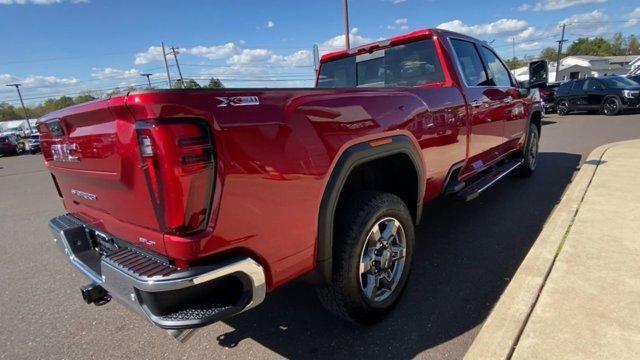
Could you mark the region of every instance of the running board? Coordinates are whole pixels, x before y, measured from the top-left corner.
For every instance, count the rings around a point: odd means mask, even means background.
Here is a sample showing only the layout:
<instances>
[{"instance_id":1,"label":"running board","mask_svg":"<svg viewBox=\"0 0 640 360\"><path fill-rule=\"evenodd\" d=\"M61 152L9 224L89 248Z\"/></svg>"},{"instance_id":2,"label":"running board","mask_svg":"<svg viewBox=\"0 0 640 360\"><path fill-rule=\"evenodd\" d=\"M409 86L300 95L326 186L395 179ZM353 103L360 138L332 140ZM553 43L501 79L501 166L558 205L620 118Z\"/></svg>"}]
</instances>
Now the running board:
<instances>
[{"instance_id":1,"label":"running board","mask_svg":"<svg viewBox=\"0 0 640 360\"><path fill-rule=\"evenodd\" d=\"M489 188L498 181L516 169L523 164L523 159L517 159L508 161L501 165L494 168L491 172L474 182L457 193L458 198L464 201L470 201L478 197L481 193Z\"/></svg>"}]
</instances>

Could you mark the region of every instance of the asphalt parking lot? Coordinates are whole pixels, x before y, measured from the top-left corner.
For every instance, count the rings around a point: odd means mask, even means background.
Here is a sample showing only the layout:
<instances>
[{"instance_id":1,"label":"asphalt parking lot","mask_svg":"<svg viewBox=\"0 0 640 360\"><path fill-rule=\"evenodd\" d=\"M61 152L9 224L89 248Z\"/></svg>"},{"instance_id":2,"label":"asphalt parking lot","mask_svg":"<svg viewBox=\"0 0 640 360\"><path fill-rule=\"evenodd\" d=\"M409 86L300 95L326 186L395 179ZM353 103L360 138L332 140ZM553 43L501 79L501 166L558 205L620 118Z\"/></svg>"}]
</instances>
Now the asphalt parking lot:
<instances>
[{"instance_id":1,"label":"asphalt parking lot","mask_svg":"<svg viewBox=\"0 0 640 360\"><path fill-rule=\"evenodd\" d=\"M489 312L521 262L584 157L597 146L614 141L640 138L640 114L611 117L593 115L549 116L544 120L538 171L531 179L508 178L473 202L461 203L448 198L439 199L426 206L422 224L418 228L413 274L403 300L392 315L382 324L366 328L342 322L325 313L310 286L301 282L294 282L270 295L260 307L202 330L185 344L181 344L114 302L102 307L83 304L78 287L88 282L68 265L51 240L47 224L48 220L64 211L39 154L0 158L0 357L9 359L160 358L218 359L223 358L369 358L376 355L397 358L425 357L458 359L464 355Z\"/></svg>"}]
</instances>

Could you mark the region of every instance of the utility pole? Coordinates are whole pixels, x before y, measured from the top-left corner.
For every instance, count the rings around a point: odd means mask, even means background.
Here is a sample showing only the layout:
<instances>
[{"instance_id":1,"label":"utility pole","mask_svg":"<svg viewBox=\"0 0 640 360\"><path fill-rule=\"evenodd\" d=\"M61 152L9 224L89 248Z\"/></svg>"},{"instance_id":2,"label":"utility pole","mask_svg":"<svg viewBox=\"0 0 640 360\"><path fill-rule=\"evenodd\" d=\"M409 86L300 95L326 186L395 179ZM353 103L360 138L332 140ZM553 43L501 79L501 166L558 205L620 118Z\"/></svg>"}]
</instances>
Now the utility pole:
<instances>
[{"instance_id":1,"label":"utility pole","mask_svg":"<svg viewBox=\"0 0 640 360\"><path fill-rule=\"evenodd\" d=\"M516 59L515 46L515 37L513 37L512 40L513 57L513 59Z\"/></svg>"},{"instance_id":2,"label":"utility pole","mask_svg":"<svg viewBox=\"0 0 640 360\"><path fill-rule=\"evenodd\" d=\"M558 81L560 65L560 61L563 45L563 44L566 40L564 39L565 35L565 32L566 24L562 24L562 27L561 40L557 41L558 43L558 48L557 57L555 77L554 81Z\"/></svg>"},{"instance_id":3,"label":"utility pole","mask_svg":"<svg viewBox=\"0 0 640 360\"><path fill-rule=\"evenodd\" d=\"M33 134L33 130L29 119L29 115L23 100L20 89L21 84L17 83L12 83L14 84L6 84L6 86L11 86L16 88L22 107L25 115L30 134Z\"/></svg>"},{"instance_id":4,"label":"utility pole","mask_svg":"<svg viewBox=\"0 0 640 360\"><path fill-rule=\"evenodd\" d=\"M345 36L345 46L346 50L350 50L350 41L349 36L350 34L349 19L348 0L343 0L344 8L344 16Z\"/></svg>"},{"instance_id":5,"label":"utility pole","mask_svg":"<svg viewBox=\"0 0 640 360\"><path fill-rule=\"evenodd\" d=\"M150 76L154 75L150 73L143 73L139 75L146 77L148 83L148 87L151 88Z\"/></svg>"},{"instance_id":6,"label":"utility pole","mask_svg":"<svg viewBox=\"0 0 640 360\"><path fill-rule=\"evenodd\" d=\"M163 41L161 44L163 54L164 62L167 76L168 86L170 90L172 87L171 79L168 65L166 53L164 43Z\"/></svg>"},{"instance_id":7,"label":"utility pole","mask_svg":"<svg viewBox=\"0 0 640 360\"><path fill-rule=\"evenodd\" d=\"M182 75L178 60L177 56L179 53L178 49L172 46L170 49L174 57L175 61L179 74L180 79L182 84L183 87L184 85L184 79Z\"/></svg>"}]
</instances>

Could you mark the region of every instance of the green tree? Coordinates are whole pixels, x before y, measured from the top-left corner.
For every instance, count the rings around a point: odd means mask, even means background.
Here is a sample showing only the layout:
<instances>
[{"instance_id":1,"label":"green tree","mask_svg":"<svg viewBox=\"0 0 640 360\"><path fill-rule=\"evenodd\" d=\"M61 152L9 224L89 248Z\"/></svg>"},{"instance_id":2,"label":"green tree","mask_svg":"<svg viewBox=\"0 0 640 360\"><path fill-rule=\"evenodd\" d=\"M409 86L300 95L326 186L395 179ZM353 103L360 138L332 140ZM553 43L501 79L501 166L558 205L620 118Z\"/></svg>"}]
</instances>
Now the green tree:
<instances>
[{"instance_id":1,"label":"green tree","mask_svg":"<svg viewBox=\"0 0 640 360\"><path fill-rule=\"evenodd\" d=\"M225 88L224 84L223 84L219 79L211 77L209 81L205 88Z\"/></svg>"},{"instance_id":2,"label":"green tree","mask_svg":"<svg viewBox=\"0 0 640 360\"><path fill-rule=\"evenodd\" d=\"M612 55L625 55L627 50L626 47L625 40L626 40L621 32L616 32L611 39L610 42L612 50Z\"/></svg>"},{"instance_id":3,"label":"green tree","mask_svg":"<svg viewBox=\"0 0 640 360\"><path fill-rule=\"evenodd\" d=\"M94 96L88 91L84 91L77 95L74 99L74 103L77 104L78 104L95 100L98 98Z\"/></svg>"},{"instance_id":4,"label":"green tree","mask_svg":"<svg viewBox=\"0 0 640 360\"><path fill-rule=\"evenodd\" d=\"M598 37L593 39L585 38L580 38L576 40L568 47L567 51L567 55L580 55L603 56L609 56L613 55L613 48L612 44L608 41L601 37Z\"/></svg>"},{"instance_id":5,"label":"green tree","mask_svg":"<svg viewBox=\"0 0 640 360\"><path fill-rule=\"evenodd\" d=\"M25 116L18 114L18 112L14 106L8 103L4 102L3 102L1 103L0 104L0 120L10 120L21 119Z\"/></svg>"},{"instance_id":6,"label":"green tree","mask_svg":"<svg viewBox=\"0 0 640 360\"><path fill-rule=\"evenodd\" d=\"M183 87L184 88L188 89L191 88L201 88L201 85L196 81L192 79L188 79L184 82Z\"/></svg>"},{"instance_id":7,"label":"green tree","mask_svg":"<svg viewBox=\"0 0 640 360\"><path fill-rule=\"evenodd\" d=\"M523 60L524 59L513 58L512 59L506 60L505 63L510 70L513 70L527 65L527 61Z\"/></svg>"},{"instance_id":8,"label":"green tree","mask_svg":"<svg viewBox=\"0 0 640 360\"><path fill-rule=\"evenodd\" d=\"M558 53L556 49L552 47L546 47L541 51L540 55L540 59L545 60L548 62L556 62Z\"/></svg>"},{"instance_id":9,"label":"green tree","mask_svg":"<svg viewBox=\"0 0 640 360\"><path fill-rule=\"evenodd\" d=\"M640 55L640 43L636 35L629 35L626 40L627 48L627 53L631 55Z\"/></svg>"}]
</instances>

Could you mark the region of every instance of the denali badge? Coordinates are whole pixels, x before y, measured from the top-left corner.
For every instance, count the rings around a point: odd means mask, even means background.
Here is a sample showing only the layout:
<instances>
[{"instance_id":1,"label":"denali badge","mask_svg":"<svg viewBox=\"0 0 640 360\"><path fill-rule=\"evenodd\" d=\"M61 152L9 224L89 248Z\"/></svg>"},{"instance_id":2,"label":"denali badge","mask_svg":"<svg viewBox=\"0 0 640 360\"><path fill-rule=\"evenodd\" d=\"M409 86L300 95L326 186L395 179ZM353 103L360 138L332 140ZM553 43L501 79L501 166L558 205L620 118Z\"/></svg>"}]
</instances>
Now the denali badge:
<instances>
[{"instance_id":1,"label":"denali badge","mask_svg":"<svg viewBox=\"0 0 640 360\"><path fill-rule=\"evenodd\" d=\"M78 148L77 144L71 143L66 144L55 144L51 146L51 150L53 155L53 160L60 162L79 162L80 158L75 154Z\"/></svg>"},{"instance_id":2,"label":"denali badge","mask_svg":"<svg viewBox=\"0 0 640 360\"><path fill-rule=\"evenodd\" d=\"M217 107L235 106L260 105L259 97L255 96L239 96L235 97L215 97L221 102Z\"/></svg>"},{"instance_id":3,"label":"denali badge","mask_svg":"<svg viewBox=\"0 0 640 360\"><path fill-rule=\"evenodd\" d=\"M97 200L97 196L93 194L81 191L75 189L71 189L71 194L82 198L88 200L94 201Z\"/></svg>"}]
</instances>

